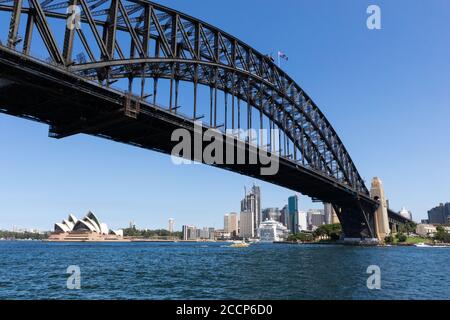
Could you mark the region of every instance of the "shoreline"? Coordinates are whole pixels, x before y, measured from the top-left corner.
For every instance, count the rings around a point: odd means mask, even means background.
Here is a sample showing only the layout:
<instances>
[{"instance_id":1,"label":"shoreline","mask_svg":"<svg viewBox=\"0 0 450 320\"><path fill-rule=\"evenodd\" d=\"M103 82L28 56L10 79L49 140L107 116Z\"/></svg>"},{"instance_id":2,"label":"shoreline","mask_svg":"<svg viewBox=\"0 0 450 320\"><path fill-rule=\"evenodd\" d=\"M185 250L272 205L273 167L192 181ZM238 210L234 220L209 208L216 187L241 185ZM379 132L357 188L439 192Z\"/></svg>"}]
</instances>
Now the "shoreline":
<instances>
[{"instance_id":1,"label":"shoreline","mask_svg":"<svg viewBox=\"0 0 450 320\"><path fill-rule=\"evenodd\" d=\"M51 240L45 239L41 240L25 239L1 239L0 242L32 242L55 243L194 243L198 244L219 243L230 243L233 241L211 241L181 240L163 240L141 239L133 239L111 240L86 240L82 241L70 240ZM407 244L389 244L367 245L362 245L348 244L340 242L292 242L283 241L279 242L273 242L273 244L278 245L294 245L298 246L307 245L321 245L330 246L334 245L343 246L372 247L418 247L414 244L409 243ZM449 247L450 249L450 244L428 244L429 247Z\"/></svg>"}]
</instances>

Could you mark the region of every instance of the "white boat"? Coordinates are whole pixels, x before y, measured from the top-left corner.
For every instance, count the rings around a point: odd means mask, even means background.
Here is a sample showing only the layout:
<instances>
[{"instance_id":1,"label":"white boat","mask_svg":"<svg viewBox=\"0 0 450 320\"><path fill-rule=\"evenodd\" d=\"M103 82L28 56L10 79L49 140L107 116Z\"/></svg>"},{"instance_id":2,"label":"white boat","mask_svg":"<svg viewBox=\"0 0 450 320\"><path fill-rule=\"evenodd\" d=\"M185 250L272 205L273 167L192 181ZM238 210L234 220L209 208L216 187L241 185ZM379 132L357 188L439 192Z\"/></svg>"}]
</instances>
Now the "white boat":
<instances>
[{"instance_id":1,"label":"white boat","mask_svg":"<svg viewBox=\"0 0 450 320\"><path fill-rule=\"evenodd\" d=\"M270 220L266 220L260 224L258 231L258 235L261 243L271 243L278 242L282 241L287 238L288 234L287 228L278 221Z\"/></svg>"},{"instance_id":2,"label":"white boat","mask_svg":"<svg viewBox=\"0 0 450 320\"><path fill-rule=\"evenodd\" d=\"M446 248L450 246L442 245L430 245L423 243L419 243L415 245L415 247L428 248Z\"/></svg>"},{"instance_id":3,"label":"white boat","mask_svg":"<svg viewBox=\"0 0 450 320\"><path fill-rule=\"evenodd\" d=\"M424 243L419 243L414 245L416 247L431 247L431 246Z\"/></svg>"},{"instance_id":4,"label":"white boat","mask_svg":"<svg viewBox=\"0 0 450 320\"><path fill-rule=\"evenodd\" d=\"M228 247L235 248L246 248L250 246L250 244L242 242L243 243L234 243Z\"/></svg>"}]
</instances>

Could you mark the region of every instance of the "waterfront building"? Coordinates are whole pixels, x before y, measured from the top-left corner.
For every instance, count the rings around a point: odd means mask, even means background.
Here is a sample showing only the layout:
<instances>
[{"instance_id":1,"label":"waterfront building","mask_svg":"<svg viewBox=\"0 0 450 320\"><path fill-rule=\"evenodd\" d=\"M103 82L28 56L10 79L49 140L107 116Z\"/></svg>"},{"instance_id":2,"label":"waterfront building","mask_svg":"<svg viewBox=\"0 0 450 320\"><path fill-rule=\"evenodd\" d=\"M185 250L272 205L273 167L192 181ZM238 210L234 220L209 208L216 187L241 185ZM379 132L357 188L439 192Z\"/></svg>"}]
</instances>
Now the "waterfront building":
<instances>
[{"instance_id":1,"label":"waterfront building","mask_svg":"<svg viewBox=\"0 0 450 320\"><path fill-rule=\"evenodd\" d=\"M183 225L182 230L183 235L183 239L184 241L188 241L197 240L197 230L196 226Z\"/></svg>"},{"instance_id":2,"label":"waterfront building","mask_svg":"<svg viewBox=\"0 0 450 320\"><path fill-rule=\"evenodd\" d=\"M224 219L224 230L226 233L230 233L230 234L235 237L239 234L239 216L237 213L231 212L233 213L225 214Z\"/></svg>"},{"instance_id":3,"label":"waterfront building","mask_svg":"<svg viewBox=\"0 0 450 320\"><path fill-rule=\"evenodd\" d=\"M209 240L215 240L215 228L209 228Z\"/></svg>"},{"instance_id":4,"label":"waterfront building","mask_svg":"<svg viewBox=\"0 0 450 320\"><path fill-rule=\"evenodd\" d=\"M428 220L430 224L449 224L450 222L450 203L446 203L446 204L441 203L440 205L428 211Z\"/></svg>"},{"instance_id":5,"label":"waterfront building","mask_svg":"<svg viewBox=\"0 0 450 320\"><path fill-rule=\"evenodd\" d=\"M248 194L245 190L245 196L241 203L241 212L251 212L253 216L252 219L253 224L252 226L253 230L251 234L256 235L258 230L261 219L261 196L260 187L253 185L251 190Z\"/></svg>"},{"instance_id":6,"label":"waterfront building","mask_svg":"<svg viewBox=\"0 0 450 320\"><path fill-rule=\"evenodd\" d=\"M288 225L289 231L293 234L297 234L299 229L299 219L298 215L299 211L298 206L298 196L296 195L288 198Z\"/></svg>"},{"instance_id":7,"label":"waterfront building","mask_svg":"<svg viewBox=\"0 0 450 320\"><path fill-rule=\"evenodd\" d=\"M424 237L431 236L433 236L437 231L436 227L432 225L428 224L418 224L416 227L416 234L417 234Z\"/></svg>"},{"instance_id":8,"label":"waterfront building","mask_svg":"<svg viewBox=\"0 0 450 320\"><path fill-rule=\"evenodd\" d=\"M239 234L241 238L255 238L256 234L254 228L254 219L255 217L253 212L251 211L242 211L240 215L240 234Z\"/></svg>"},{"instance_id":9,"label":"waterfront building","mask_svg":"<svg viewBox=\"0 0 450 320\"><path fill-rule=\"evenodd\" d=\"M210 238L210 232L209 228L205 227L202 229L198 231L200 231L199 233L199 237L197 238L204 240L209 240Z\"/></svg>"},{"instance_id":10,"label":"waterfront building","mask_svg":"<svg viewBox=\"0 0 450 320\"><path fill-rule=\"evenodd\" d=\"M399 212L399 216L400 215L408 219L412 220L412 213L409 211L404 207L403 207L401 211Z\"/></svg>"},{"instance_id":11,"label":"waterfront building","mask_svg":"<svg viewBox=\"0 0 450 320\"><path fill-rule=\"evenodd\" d=\"M215 236L215 230L216 229L212 228L205 227L201 229L196 229L196 240L200 239L203 240L214 240ZM192 240L194 239L189 239Z\"/></svg>"},{"instance_id":12,"label":"waterfront building","mask_svg":"<svg viewBox=\"0 0 450 320\"><path fill-rule=\"evenodd\" d=\"M214 239L217 240L229 240L231 237L231 235L223 230L215 230L214 233Z\"/></svg>"},{"instance_id":13,"label":"waterfront building","mask_svg":"<svg viewBox=\"0 0 450 320\"><path fill-rule=\"evenodd\" d=\"M288 207L286 204L280 211L280 221L284 226L288 227Z\"/></svg>"},{"instance_id":14,"label":"waterfront building","mask_svg":"<svg viewBox=\"0 0 450 320\"><path fill-rule=\"evenodd\" d=\"M169 220L169 227L168 231L171 233L175 232L174 231L175 219L171 218Z\"/></svg>"},{"instance_id":15,"label":"waterfront building","mask_svg":"<svg viewBox=\"0 0 450 320\"><path fill-rule=\"evenodd\" d=\"M258 236L262 242L266 242L270 243L282 241L286 240L289 233L288 229L284 225L277 221L271 220L267 220L262 222L258 230Z\"/></svg>"},{"instance_id":16,"label":"waterfront building","mask_svg":"<svg viewBox=\"0 0 450 320\"><path fill-rule=\"evenodd\" d=\"M67 219L65 219L60 223L55 223L54 227L54 231L50 236L48 240L51 241L107 241L120 240L123 236L123 230L110 230L106 224L100 221L96 215L90 211L89 211L83 219L78 219L72 214L69 215Z\"/></svg>"},{"instance_id":17,"label":"waterfront building","mask_svg":"<svg viewBox=\"0 0 450 320\"><path fill-rule=\"evenodd\" d=\"M298 214L298 231L307 231L308 229L307 217L307 213L304 211L299 211Z\"/></svg>"},{"instance_id":18,"label":"waterfront building","mask_svg":"<svg viewBox=\"0 0 450 320\"><path fill-rule=\"evenodd\" d=\"M276 222L281 222L281 213L279 209L280 208L267 208L262 211L262 221L271 220L278 221Z\"/></svg>"},{"instance_id":19,"label":"waterfront building","mask_svg":"<svg viewBox=\"0 0 450 320\"><path fill-rule=\"evenodd\" d=\"M325 216L323 210L319 209L309 209L307 213L307 219L308 229L310 230L314 230L318 227L325 224Z\"/></svg>"}]
</instances>

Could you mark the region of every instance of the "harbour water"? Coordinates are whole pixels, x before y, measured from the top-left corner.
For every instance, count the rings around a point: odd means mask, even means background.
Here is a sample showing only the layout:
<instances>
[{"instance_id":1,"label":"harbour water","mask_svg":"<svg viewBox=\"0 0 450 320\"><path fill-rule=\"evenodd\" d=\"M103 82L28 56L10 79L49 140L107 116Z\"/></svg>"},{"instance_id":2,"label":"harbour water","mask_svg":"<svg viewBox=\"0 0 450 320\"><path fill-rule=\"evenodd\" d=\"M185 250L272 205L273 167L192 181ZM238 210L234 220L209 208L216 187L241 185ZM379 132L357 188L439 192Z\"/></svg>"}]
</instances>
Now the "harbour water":
<instances>
[{"instance_id":1,"label":"harbour water","mask_svg":"<svg viewBox=\"0 0 450 320\"><path fill-rule=\"evenodd\" d=\"M323 299L450 299L450 248L425 248L403 247L372 248L322 245L254 245L247 248L230 248L218 243L74 243L10 242L1 241L0 246L0 299L312 299L316 300ZM381 290L369 290L367 286L367 268L372 265L379 266L381 271ZM67 268L72 265L80 266L81 290L71 290L67 289Z\"/></svg>"}]
</instances>

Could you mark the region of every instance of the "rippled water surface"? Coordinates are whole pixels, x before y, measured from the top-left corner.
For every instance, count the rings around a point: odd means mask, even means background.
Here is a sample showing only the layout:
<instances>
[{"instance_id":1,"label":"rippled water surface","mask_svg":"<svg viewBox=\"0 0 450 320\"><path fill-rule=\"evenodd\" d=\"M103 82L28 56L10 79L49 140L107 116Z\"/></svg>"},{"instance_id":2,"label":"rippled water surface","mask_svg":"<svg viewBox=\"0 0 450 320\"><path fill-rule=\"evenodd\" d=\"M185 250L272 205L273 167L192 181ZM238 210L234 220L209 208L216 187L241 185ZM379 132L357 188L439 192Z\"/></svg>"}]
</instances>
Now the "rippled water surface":
<instances>
[{"instance_id":1,"label":"rippled water surface","mask_svg":"<svg viewBox=\"0 0 450 320\"><path fill-rule=\"evenodd\" d=\"M221 244L151 243L75 244L31 242L0 242L0 299L7 299L450 299L450 248L403 248L399 247L379 248L309 245L302 246L284 245L256 245L243 249L228 248ZM67 267L75 264L81 269L81 290L67 290ZM381 290L368 290L366 283L369 276L366 272L369 265L378 265L381 269Z\"/></svg>"}]
</instances>

